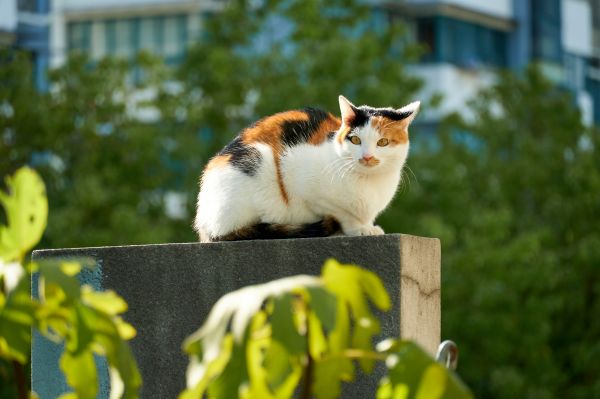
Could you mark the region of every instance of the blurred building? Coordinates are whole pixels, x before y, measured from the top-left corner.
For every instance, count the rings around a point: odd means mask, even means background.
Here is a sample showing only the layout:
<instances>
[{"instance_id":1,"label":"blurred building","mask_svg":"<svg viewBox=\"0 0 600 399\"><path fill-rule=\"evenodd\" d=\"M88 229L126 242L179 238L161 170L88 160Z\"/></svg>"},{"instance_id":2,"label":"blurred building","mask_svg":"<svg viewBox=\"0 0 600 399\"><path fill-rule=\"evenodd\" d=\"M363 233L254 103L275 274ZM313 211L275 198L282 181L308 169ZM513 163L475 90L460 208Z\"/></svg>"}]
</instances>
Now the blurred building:
<instances>
[{"instance_id":1,"label":"blurred building","mask_svg":"<svg viewBox=\"0 0 600 399\"><path fill-rule=\"evenodd\" d=\"M49 63L49 21L48 16L50 5L50 0L2 0L0 3L0 48L17 48L26 51L31 55L34 67L34 79L38 88L45 89L47 85L46 74Z\"/></svg>"},{"instance_id":2,"label":"blurred building","mask_svg":"<svg viewBox=\"0 0 600 399\"><path fill-rule=\"evenodd\" d=\"M444 99L438 109L425 112L421 120L434 125L441 115L460 108L481 89L494 81L494 71L500 67L518 71L533 61L541 63L547 75L559 86L572 92L586 123L600 123L600 0L375 0L378 9L392 19L400 19L408 23L414 39L425 44L430 50L411 71L425 79L424 99L441 93ZM70 50L86 51L94 60L109 55L130 58L141 50L149 50L163 57L168 64L177 64L183 59L187 45L201 35L203 16L217 12L227 0L52 0L50 10L50 0L3 0L0 4L0 43L25 49L32 54L36 67L36 82L44 88L46 66L61 66Z\"/></svg>"},{"instance_id":3,"label":"blurred building","mask_svg":"<svg viewBox=\"0 0 600 399\"><path fill-rule=\"evenodd\" d=\"M168 64L177 64L182 60L187 45L199 36L201 28L202 14L216 11L222 6L223 0L54 0L51 15L51 66L57 66L63 63L69 51L78 50L88 53L94 60L108 55L126 58L130 58L142 50L147 50L163 57Z\"/></svg>"},{"instance_id":4,"label":"blurred building","mask_svg":"<svg viewBox=\"0 0 600 399\"><path fill-rule=\"evenodd\" d=\"M533 61L540 63L547 76L559 86L571 91L582 112L584 121L589 124L595 121L600 124L600 0L406 0L382 2L393 18L398 18L408 22L415 39L425 44L429 51L413 70L425 80L426 86L423 95L428 98L438 92L445 97L440 108L424 114L424 118L432 124L448 111L457 110L481 88L493 82L494 78L492 71L498 68L506 68L518 71Z\"/></svg>"}]
</instances>

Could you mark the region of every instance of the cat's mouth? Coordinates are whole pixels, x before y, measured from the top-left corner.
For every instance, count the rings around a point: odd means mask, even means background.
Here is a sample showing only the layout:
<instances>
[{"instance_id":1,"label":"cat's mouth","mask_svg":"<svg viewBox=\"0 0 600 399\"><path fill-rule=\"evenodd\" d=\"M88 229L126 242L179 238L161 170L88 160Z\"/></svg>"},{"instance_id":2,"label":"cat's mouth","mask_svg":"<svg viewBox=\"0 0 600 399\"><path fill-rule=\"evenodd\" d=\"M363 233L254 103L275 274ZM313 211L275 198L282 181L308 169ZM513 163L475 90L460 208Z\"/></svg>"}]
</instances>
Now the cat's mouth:
<instances>
[{"instance_id":1,"label":"cat's mouth","mask_svg":"<svg viewBox=\"0 0 600 399\"><path fill-rule=\"evenodd\" d=\"M380 160L376 158L372 157L368 159L363 158L359 159L359 163L364 166L368 167L372 167L378 165L380 162Z\"/></svg>"}]
</instances>

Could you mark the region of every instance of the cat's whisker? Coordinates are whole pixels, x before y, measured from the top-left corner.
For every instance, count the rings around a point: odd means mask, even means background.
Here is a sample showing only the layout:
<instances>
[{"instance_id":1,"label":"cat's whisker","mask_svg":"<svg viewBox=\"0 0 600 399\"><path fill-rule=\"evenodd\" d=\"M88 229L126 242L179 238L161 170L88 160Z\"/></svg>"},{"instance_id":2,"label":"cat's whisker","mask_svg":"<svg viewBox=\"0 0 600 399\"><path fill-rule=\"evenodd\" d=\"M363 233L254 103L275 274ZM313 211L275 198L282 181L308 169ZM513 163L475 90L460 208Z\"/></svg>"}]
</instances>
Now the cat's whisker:
<instances>
[{"instance_id":1,"label":"cat's whisker","mask_svg":"<svg viewBox=\"0 0 600 399\"><path fill-rule=\"evenodd\" d=\"M341 158L337 158L335 159L325 167L324 172L325 173L333 172L336 169L340 166L341 166L346 162L348 161L348 157L343 157Z\"/></svg>"},{"instance_id":2,"label":"cat's whisker","mask_svg":"<svg viewBox=\"0 0 600 399\"><path fill-rule=\"evenodd\" d=\"M351 158L346 160L346 162L341 165L337 172L339 172L335 175L340 177L339 178L341 181L347 173L350 168L351 170L352 165L355 161Z\"/></svg>"},{"instance_id":3,"label":"cat's whisker","mask_svg":"<svg viewBox=\"0 0 600 399\"><path fill-rule=\"evenodd\" d=\"M336 158L332 163L328 164L324 171L325 174L331 173L331 179L330 184L333 184L335 178L339 176L346 167L353 161L352 158L343 157L341 158Z\"/></svg>"},{"instance_id":4,"label":"cat's whisker","mask_svg":"<svg viewBox=\"0 0 600 399\"><path fill-rule=\"evenodd\" d=\"M356 166L356 163L353 159L352 162L350 164L349 168L346 169L342 175L340 179L341 180L343 180L345 176L347 176L351 172L353 172Z\"/></svg>"},{"instance_id":5,"label":"cat's whisker","mask_svg":"<svg viewBox=\"0 0 600 399\"><path fill-rule=\"evenodd\" d=\"M417 177L411 168L407 165L405 165L404 168L405 169L409 172L411 173L415 180L415 183L418 184L418 179Z\"/></svg>"},{"instance_id":6,"label":"cat's whisker","mask_svg":"<svg viewBox=\"0 0 600 399\"><path fill-rule=\"evenodd\" d=\"M403 177L401 177L398 191L400 195L406 194L409 190L410 180L410 176L403 170L402 169L401 176Z\"/></svg>"}]
</instances>

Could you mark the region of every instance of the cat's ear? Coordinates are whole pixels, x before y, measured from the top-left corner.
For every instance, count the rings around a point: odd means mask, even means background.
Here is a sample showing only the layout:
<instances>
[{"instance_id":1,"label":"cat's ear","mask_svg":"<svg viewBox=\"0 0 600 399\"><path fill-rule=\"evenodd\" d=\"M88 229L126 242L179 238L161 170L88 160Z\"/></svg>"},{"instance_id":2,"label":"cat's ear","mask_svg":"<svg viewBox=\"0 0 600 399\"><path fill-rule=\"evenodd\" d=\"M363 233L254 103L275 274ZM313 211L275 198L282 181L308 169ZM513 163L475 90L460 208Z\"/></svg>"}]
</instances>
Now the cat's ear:
<instances>
[{"instance_id":1,"label":"cat's ear","mask_svg":"<svg viewBox=\"0 0 600 399\"><path fill-rule=\"evenodd\" d=\"M338 99L339 99L339 103L342 121L347 126L349 126L356 116L356 110L355 112L356 107L347 99L341 94Z\"/></svg>"},{"instance_id":2,"label":"cat's ear","mask_svg":"<svg viewBox=\"0 0 600 399\"><path fill-rule=\"evenodd\" d=\"M420 101L415 101L401 108L397 109L396 108L396 112L402 114L407 115L406 117L402 119L402 122L406 124L407 126L413 121L417 114L419 110L420 106Z\"/></svg>"}]
</instances>

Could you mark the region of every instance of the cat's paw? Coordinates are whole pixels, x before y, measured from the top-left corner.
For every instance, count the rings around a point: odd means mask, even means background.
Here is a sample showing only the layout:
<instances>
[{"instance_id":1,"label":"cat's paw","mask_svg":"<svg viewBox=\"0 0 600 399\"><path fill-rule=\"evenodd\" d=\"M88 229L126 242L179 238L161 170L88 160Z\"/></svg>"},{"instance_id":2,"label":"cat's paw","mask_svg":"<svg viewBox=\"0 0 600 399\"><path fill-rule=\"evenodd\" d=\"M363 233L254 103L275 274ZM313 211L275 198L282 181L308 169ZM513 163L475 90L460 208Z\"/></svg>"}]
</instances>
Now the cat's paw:
<instances>
[{"instance_id":1,"label":"cat's paw","mask_svg":"<svg viewBox=\"0 0 600 399\"><path fill-rule=\"evenodd\" d=\"M384 235L385 233L383 229L379 226L377 225L373 225L371 231L371 235Z\"/></svg>"},{"instance_id":2,"label":"cat's paw","mask_svg":"<svg viewBox=\"0 0 600 399\"><path fill-rule=\"evenodd\" d=\"M385 234L383 230L380 226L372 225L365 225L361 226L358 226L349 230L345 232L347 235L356 236L379 235L381 235Z\"/></svg>"}]
</instances>

